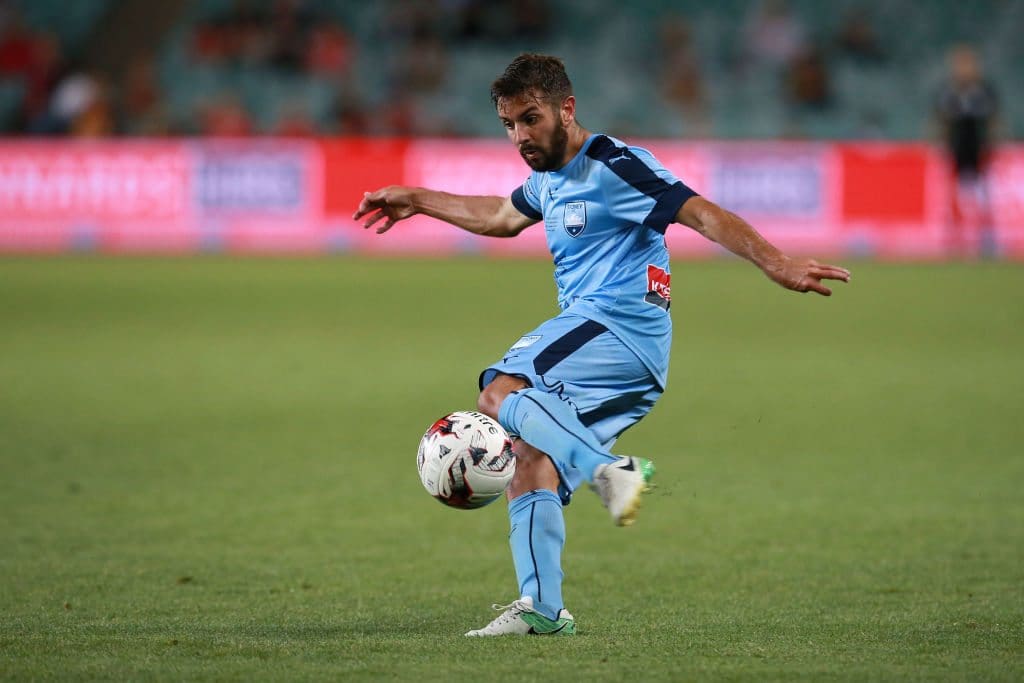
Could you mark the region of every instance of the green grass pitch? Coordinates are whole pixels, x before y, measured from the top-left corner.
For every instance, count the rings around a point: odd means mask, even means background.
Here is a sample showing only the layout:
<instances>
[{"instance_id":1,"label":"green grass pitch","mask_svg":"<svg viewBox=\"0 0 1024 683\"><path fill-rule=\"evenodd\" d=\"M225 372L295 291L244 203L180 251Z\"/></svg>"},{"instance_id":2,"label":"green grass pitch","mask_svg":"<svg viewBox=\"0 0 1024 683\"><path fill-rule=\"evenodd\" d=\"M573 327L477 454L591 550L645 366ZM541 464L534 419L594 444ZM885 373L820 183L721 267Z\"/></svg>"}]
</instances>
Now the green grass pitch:
<instances>
[{"instance_id":1,"label":"green grass pitch","mask_svg":"<svg viewBox=\"0 0 1024 683\"><path fill-rule=\"evenodd\" d=\"M0 679L211 680L293 679L350 680L1024 680L1024 269L1010 265L853 265L853 282L831 299L787 293L738 262L675 263L673 364L668 392L649 417L621 439L619 451L655 458L660 472L635 528L615 529L594 495L582 490L567 513L565 601L580 625L577 638L469 640L460 635L491 620L490 604L516 598L503 504L468 513L447 509L427 497L415 473L415 447L426 425L445 412L475 406L477 372L531 327L555 312L549 263L535 261L341 259L0 259Z\"/></svg>"}]
</instances>

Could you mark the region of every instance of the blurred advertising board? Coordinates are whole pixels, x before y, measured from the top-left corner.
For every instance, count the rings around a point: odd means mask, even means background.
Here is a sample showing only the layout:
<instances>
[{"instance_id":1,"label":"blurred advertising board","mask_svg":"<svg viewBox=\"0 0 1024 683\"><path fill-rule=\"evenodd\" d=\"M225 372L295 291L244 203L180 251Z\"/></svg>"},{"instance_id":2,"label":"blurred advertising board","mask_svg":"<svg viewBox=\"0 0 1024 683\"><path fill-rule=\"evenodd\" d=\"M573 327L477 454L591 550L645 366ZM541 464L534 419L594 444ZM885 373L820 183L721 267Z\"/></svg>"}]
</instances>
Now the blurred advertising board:
<instances>
[{"instance_id":1,"label":"blurred advertising board","mask_svg":"<svg viewBox=\"0 0 1024 683\"><path fill-rule=\"evenodd\" d=\"M11 251L56 251L72 249L98 249L106 251L185 251L214 248L300 248L318 246L312 236L322 222L320 149L314 143L263 142L136 141L126 142L47 142L0 142L0 249Z\"/></svg>"},{"instance_id":2,"label":"blurred advertising board","mask_svg":"<svg viewBox=\"0 0 1024 683\"><path fill-rule=\"evenodd\" d=\"M438 139L192 140L57 141L0 141L0 252L95 250L114 252L267 251L345 251L442 255L455 252L545 255L544 231L530 228L513 240L482 239L425 217L415 217L382 237L361 228L351 217L364 193L389 184L419 185L461 194L508 196L530 173L509 142L493 140ZM1024 260L1024 144L1004 147L993 162L990 179L980 193L982 211L961 212L954 223L954 198L960 196L940 152L925 144L796 142L688 142L639 139L673 173L699 193L741 215L785 250L825 255L850 254L888 258L943 258L955 225L971 242L980 223L994 224L1002 254ZM707 257L721 249L680 225L666 235L674 257Z\"/></svg>"},{"instance_id":3,"label":"blurred advertising board","mask_svg":"<svg viewBox=\"0 0 1024 683\"><path fill-rule=\"evenodd\" d=\"M13 142L0 145L0 246L9 250L61 250L70 248L115 247L114 236L121 232L143 235L164 234L171 240L158 246L168 247L181 238L183 216L189 212L189 174L187 157L181 144L164 142L64 144L49 142Z\"/></svg>"}]
</instances>

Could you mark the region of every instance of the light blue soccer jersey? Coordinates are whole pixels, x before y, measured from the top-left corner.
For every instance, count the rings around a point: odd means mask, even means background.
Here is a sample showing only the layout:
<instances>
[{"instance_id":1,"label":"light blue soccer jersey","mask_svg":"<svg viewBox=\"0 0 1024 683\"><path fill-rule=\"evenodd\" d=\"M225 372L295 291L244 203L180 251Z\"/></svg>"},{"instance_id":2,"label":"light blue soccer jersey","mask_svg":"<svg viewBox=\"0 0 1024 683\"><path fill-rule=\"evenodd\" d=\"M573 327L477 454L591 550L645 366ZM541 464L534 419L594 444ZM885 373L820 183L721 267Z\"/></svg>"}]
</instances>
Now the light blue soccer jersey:
<instances>
[{"instance_id":1,"label":"light blue soccer jersey","mask_svg":"<svg viewBox=\"0 0 1024 683\"><path fill-rule=\"evenodd\" d=\"M666 385L672 326L668 311L671 298L669 256L663 235L684 202L697 194L673 176L645 149L629 146L614 138L598 134L589 137L577 155L564 167L554 172L533 172L524 184L512 193L511 201L523 215L543 220L549 249L553 255L559 307L603 324L645 363L663 389Z\"/></svg>"}]
</instances>

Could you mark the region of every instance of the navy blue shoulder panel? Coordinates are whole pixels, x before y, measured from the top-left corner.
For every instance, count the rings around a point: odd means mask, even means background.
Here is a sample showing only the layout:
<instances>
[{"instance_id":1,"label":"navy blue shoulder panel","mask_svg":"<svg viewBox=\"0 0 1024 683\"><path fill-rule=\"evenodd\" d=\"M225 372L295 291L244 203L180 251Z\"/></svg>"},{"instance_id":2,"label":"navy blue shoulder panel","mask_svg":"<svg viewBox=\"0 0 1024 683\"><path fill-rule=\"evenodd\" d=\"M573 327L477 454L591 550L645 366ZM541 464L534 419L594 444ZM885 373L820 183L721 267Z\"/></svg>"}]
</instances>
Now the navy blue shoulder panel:
<instances>
[{"instance_id":1,"label":"navy blue shoulder panel","mask_svg":"<svg viewBox=\"0 0 1024 683\"><path fill-rule=\"evenodd\" d=\"M534 209L527 200L522 185L511 194L511 201L513 205L519 212L528 217L535 220L539 220L543 217L541 213Z\"/></svg>"},{"instance_id":2,"label":"navy blue shoulder panel","mask_svg":"<svg viewBox=\"0 0 1024 683\"><path fill-rule=\"evenodd\" d=\"M644 221L645 225L663 234L685 201L698 194L680 181L670 184L660 177L627 147L617 147L613 141L606 136L600 135L595 138L587 150L587 156L601 162L620 178L638 191L655 200L655 205Z\"/></svg>"}]
</instances>

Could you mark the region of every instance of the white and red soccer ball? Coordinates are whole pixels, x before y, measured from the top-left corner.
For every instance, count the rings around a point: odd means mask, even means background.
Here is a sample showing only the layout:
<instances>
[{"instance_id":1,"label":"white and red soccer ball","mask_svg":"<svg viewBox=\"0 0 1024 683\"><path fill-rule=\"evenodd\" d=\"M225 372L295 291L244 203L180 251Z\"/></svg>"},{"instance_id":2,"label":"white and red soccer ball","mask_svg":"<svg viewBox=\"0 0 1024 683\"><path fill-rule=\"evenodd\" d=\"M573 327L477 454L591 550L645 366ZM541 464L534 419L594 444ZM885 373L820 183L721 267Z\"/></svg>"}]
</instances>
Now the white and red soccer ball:
<instances>
[{"instance_id":1,"label":"white and red soccer ball","mask_svg":"<svg viewBox=\"0 0 1024 683\"><path fill-rule=\"evenodd\" d=\"M510 437L500 425L489 417L476 411L457 411L439 419L426 431L420 442L417 455L417 467L422 482L428 493L446 505L462 509L472 509L482 507L502 496L515 473L515 458Z\"/></svg>"}]
</instances>

